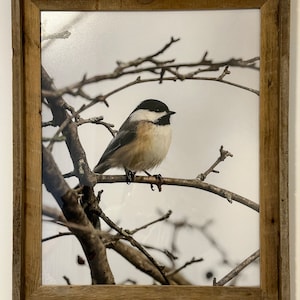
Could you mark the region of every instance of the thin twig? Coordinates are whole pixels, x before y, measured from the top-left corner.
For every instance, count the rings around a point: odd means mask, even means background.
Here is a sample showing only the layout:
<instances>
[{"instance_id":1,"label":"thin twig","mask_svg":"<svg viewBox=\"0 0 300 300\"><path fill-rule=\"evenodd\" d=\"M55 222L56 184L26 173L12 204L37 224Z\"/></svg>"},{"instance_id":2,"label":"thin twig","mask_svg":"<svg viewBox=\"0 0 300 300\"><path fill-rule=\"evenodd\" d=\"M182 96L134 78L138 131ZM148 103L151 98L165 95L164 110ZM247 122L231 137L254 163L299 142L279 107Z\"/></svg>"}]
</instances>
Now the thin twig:
<instances>
[{"instance_id":1,"label":"thin twig","mask_svg":"<svg viewBox=\"0 0 300 300\"><path fill-rule=\"evenodd\" d=\"M226 76L230 74L229 68L228 64L223 71L223 72L217 79L218 81L222 81L224 78Z\"/></svg>"},{"instance_id":2,"label":"thin twig","mask_svg":"<svg viewBox=\"0 0 300 300\"><path fill-rule=\"evenodd\" d=\"M42 123L41 127L55 126L54 125L54 123L52 119L51 121L43 122Z\"/></svg>"},{"instance_id":3,"label":"thin twig","mask_svg":"<svg viewBox=\"0 0 300 300\"><path fill-rule=\"evenodd\" d=\"M233 156L229 151L225 150L224 149L223 144L220 148L219 153L220 151L220 156L218 158L207 171L198 175L197 178L203 181L204 181L209 174L213 172L216 173L220 173L214 169L219 163L223 161L228 157L233 157Z\"/></svg>"},{"instance_id":4,"label":"thin twig","mask_svg":"<svg viewBox=\"0 0 300 300\"><path fill-rule=\"evenodd\" d=\"M132 235L141 230L145 229L150 226L154 224L165 220L169 218L172 213L172 212L170 209L168 212L161 217L144 225L133 230L125 230L128 234Z\"/></svg>"},{"instance_id":5,"label":"thin twig","mask_svg":"<svg viewBox=\"0 0 300 300\"><path fill-rule=\"evenodd\" d=\"M48 150L52 148L53 144L66 127L72 120L73 118L77 119L75 118L79 117L79 112L80 114L81 110L84 106L84 104L78 111L74 111L70 106L64 108L72 111L72 115L68 115L61 125L60 126L56 132L53 137L50 141L47 147Z\"/></svg>"},{"instance_id":6,"label":"thin twig","mask_svg":"<svg viewBox=\"0 0 300 300\"><path fill-rule=\"evenodd\" d=\"M60 136L46 137L42 137L42 142L51 142L53 143L56 142L54 143L59 142L65 142L66 139L65 136L61 135Z\"/></svg>"},{"instance_id":7,"label":"thin twig","mask_svg":"<svg viewBox=\"0 0 300 300\"><path fill-rule=\"evenodd\" d=\"M66 276L63 276L63 279L66 281L67 285L71 285L70 279Z\"/></svg>"},{"instance_id":8,"label":"thin twig","mask_svg":"<svg viewBox=\"0 0 300 300\"><path fill-rule=\"evenodd\" d=\"M83 119L81 118L76 122L77 126L80 126L84 124L93 124L102 125L106 128L107 128L110 133L111 133L113 137L116 135L117 132L118 131L113 129L114 125L115 124L108 123L103 121L103 117L101 116L99 117L95 117L87 119Z\"/></svg>"},{"instance_id":9,"label":"thin twig","mask_svg":"<svg viewBox=\"0 0 300 300\"><path fill-rule=\"evenodd\" d=\"M184 228L188 228L197 230L209 241L213 248L219 252L222 257L222 259L223 263L230 266L234 265L230 263L225 250L223 250L221 246L218 243L207 231L207 227L212 224L213 221L211 220L206 221L203 225L194 224L187 221L186 220L174 221L167 220L167 223L174 227L173 235L172 240L172 247L173 251L176 251L177 239L179 233L179 229Z\"/></svg>"},{"instance_id":10,"label":"thin twig","mask_svg":"<svg viewBox=\"0 0 300 300\"><path fill-rule=\"evenodd\" d=\"M137 281L129 278L125 280L123 280L123 281L119 283L119 285L123 285L128 284L137 285Z\"/></svg>"},{"instance_id":11,"label":"thin twig","mask_svg":"<svg viewBox=\"0 0 300 300\"><path fill-rule=\"evenodd\" d=\"M181 40L179 39L181 38L177 38L171 37L171 38L170 42L166 44L163 48L150 56L151 58L152 56L152 58L164 53L171 45Z\"/></svg>"},{"instance_id":12,"label":"thin twig","mask_svg":"<svg viewBox=\"0 0 300 300\"><path fill-rule=\"evenodd\" d=\"M171 276L179 272L185 268L190 265L198 262L201 262L205 259L201 258L197 259L193 258L191 260L187 262L182 266L178 268L175 270L171 271L166 274L167 276Z\"/></svg>"},{"instance_id":13,"label":"thin twig","mask_svg":"<svg viewBox=\"0 0 300 300\"><path fill-rule=\"evenodd\" d=\"M42 39L41 40L42 42L46 40L61 39L66 39L70 37L71 33L72 32L70 32L66 30L67 31L64 31L52 34L44 35L42 35Z\"/></svg>"},{"instance_id":14,"label":"thin twig","mask_svg":"<svg viewBox=\"0 0 300 300\"><path fill-rule=\"evenodd\" d=\"M55 235L45 238L42 239L42 242L44 242L57 238L65 236L74 235L74 234L70 232L67 232L63 233L59 233Z\"/></svg>"},{"instance_id":15,"label":"thin twig","mask_svg":"<svg viewBox=\"0 0 300 300\"><path fill-rule=\"evenodd\" d=\"M176 256L168 250L166 249L162 249L152 246L143 244L143 246L147 249L157 251L164 254L165 255L169 258L172 263L175 262L173 261L179 258Z\"/></svg>"},{"instance_id":16,"label":"thin twig","mask_svg":"<svg viewBox=\"0 0 300 300\"><path fill-rule=\"evenodd\" d=\"M215 279L214 280L213 285L216 286L223 286L235 277L245 268L254 261L260 256L260 250L258 250L255 252L247 258L237 266L225 276L220 280L217 283Z\"/></svg>"}]
</instances>

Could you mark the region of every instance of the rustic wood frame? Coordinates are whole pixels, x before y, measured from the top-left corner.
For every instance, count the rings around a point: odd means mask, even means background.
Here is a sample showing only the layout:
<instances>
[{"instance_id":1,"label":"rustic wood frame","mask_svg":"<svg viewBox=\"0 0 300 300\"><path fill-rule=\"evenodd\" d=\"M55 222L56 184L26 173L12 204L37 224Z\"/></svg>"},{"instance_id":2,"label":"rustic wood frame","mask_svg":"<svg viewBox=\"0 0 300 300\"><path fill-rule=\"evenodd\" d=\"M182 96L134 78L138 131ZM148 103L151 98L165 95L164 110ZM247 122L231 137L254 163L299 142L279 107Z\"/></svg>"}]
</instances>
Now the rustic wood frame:
<instances>
[{"instance_id":1,"label":"rustic wood frame","mask_svg":"<svg viewBox=\"0 0 300 300\"><path fill-rule=\"evenodd\" d=\"M262 299L290 299L289 284L288 209L288 140L287 136L288 110L288 71L289 49L289 10L290 4L288 0L120 0L12 0L13 47L14 129L14 189L13 300L30 299L44 300L49 299L190 299L198 299L231 299L255 300ZM41 147L40 138L41 134L40 73L40 10L135 10L185 10L208 9L247 9L249 8L261 9L261 69L260 82L261 88L260 107L260 242L261 286L256 288L236 287L159 286L41 286L41 280Z\"/></svg>"}]
</instances>

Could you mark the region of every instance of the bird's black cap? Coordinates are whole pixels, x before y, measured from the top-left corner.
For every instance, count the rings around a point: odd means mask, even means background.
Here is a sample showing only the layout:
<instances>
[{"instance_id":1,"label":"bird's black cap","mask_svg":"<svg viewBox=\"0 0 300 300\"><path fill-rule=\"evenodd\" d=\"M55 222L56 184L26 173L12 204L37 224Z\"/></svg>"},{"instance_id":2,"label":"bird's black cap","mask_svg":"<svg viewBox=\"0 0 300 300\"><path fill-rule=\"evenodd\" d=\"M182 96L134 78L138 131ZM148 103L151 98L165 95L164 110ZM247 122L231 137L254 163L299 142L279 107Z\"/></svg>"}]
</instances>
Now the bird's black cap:
<instances>
[{"instance_id":1,"label":"bird's black cap","mask_svg":"<svg viewBox=\"0 0 300 300\"><path fill-rule=\"evenodd\" d=\"M167 105L161 101L154 99L148 99L143 101L136 107L137 108L133 111L136 111L140 109L144 109L157 112L170 112L170 111Z\"/></svg>"}]
</instances>

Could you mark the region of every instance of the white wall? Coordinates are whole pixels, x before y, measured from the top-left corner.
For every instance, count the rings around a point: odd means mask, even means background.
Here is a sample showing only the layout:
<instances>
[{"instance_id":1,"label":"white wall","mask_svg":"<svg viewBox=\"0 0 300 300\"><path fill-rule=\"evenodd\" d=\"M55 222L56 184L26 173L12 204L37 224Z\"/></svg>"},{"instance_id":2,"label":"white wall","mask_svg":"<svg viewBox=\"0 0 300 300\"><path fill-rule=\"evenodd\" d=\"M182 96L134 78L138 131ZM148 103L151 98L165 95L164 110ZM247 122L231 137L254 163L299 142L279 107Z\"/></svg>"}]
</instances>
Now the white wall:
<instances>
[{"instance_id":1,"label":"white wall","mask_svg":"<svg viewBox=\"0 0 300 300\"><path fill-rule=\"evenodd\" d=\"M1 102L0 133L0 138L1 142L0 151L1 164L0 173L1 206L0 215L0 238L1 242L0 251L0 299L7 300L11 299L12 290L11 285L12 269L11 265L12 255L12 125L12 121L11 112L12 114L11 78L12 74L11 69L11 39L10 4L11 6L10 0L0 0L0 36L1 40L0 45L0 80Z\"/></svg>"},{"instance_id":2,"label":"white wall","mask_svg":"<svg viewBox=\"0 0 300 300\"><path fill-rule=\"evenodd\" d=\"M2 0L0 3L0 35L1 39L0 46L0 78L1 102L0 133L1 144L0 148L1 168L0 178L1 202L0 218L2 226L0 226L0 238L1 242L0 253L0 299L7 300L11 299L11 269L12 247L12 142L12 130L11 126L12 122L11 113L12 109L11 92L11 45L10 0ZM291 75L290 128L290 193L291 211L290 215L291 225L291 270L292 300L300 300L300 287L296 289L296 277L299 282L300 276L300 271L299 267L300 263L300 240L296 238L296 229L300 231L300 221L296 221L296 211L299 216L299 204L296 205L296 198L300 193L300 185L296 184L300 177L300 158L299 151L300 143L295 139L300 129L300 114L299 110L300 100L300 88L295 85L299 80L300 64L298 52L300 51L299 35L300 27L299 17L300 9L299 1L295 0L291 0L292 4L292 26Z\"/></svg>"}]
</instances>

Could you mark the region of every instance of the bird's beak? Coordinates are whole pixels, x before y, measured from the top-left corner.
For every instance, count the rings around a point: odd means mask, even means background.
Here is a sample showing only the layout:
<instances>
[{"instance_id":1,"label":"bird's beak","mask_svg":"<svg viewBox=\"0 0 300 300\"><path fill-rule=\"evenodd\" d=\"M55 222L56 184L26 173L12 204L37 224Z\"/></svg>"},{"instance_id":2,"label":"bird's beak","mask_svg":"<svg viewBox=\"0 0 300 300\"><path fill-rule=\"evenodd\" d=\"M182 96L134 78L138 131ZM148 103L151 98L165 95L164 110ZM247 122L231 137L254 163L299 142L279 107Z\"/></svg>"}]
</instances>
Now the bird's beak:
<instances>
[{"instance_id":1,"label":"bird's beak","mask_svg":"<svg viewBox=\"0 0 300 300\"><path fill-rule=\"evenodd\" d=\"M170 111L166 114L169 116L170 116L176 113L177 112L171 111Z\"/></svg>"}]
</instances>

